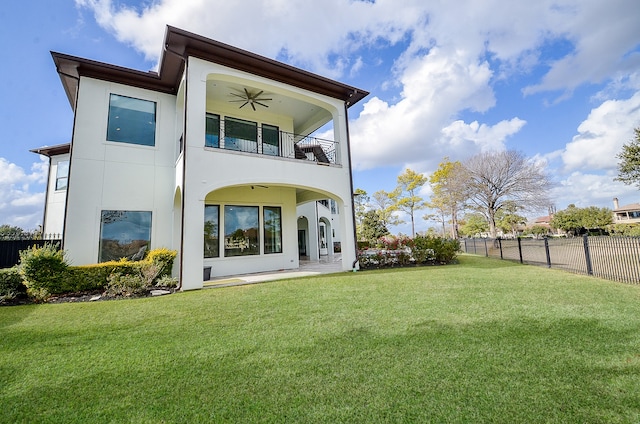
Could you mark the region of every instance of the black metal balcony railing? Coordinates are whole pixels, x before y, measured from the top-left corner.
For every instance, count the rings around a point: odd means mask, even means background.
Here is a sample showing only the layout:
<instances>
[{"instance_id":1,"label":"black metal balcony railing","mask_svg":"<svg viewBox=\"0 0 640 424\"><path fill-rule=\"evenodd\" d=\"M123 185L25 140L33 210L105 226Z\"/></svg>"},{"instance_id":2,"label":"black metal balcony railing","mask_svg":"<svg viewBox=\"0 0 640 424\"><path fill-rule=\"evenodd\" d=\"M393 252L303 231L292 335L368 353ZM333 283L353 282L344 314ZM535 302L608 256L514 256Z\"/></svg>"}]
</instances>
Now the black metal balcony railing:
<instances>
[{"instance_id":1,"label":"black metal balcony railing","mask_svg":"<svg viewBox=\"0 0 640 424\"><path fill-rule=\"evenodd\" d=\"M338 142L303 135L298 135L281 131L278 132L277 139L273 137L263 137L262 129L258 126L256 136L225 136L224 125L222 120L220 134L207 134L205 142L206 147L237 151L247 153L311 161L321 164L333 164L340 165L337 154Z\"/></svg>"}]
</instances>

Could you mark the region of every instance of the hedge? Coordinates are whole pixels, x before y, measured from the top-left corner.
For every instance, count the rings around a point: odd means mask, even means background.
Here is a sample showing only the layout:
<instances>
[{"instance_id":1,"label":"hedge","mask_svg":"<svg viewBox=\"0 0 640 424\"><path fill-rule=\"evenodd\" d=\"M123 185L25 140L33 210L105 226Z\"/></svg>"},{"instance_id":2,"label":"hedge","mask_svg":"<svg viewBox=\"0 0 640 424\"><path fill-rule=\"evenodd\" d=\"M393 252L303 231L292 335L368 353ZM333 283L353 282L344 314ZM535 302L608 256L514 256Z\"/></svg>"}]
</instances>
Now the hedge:
<instances>
[{"instance_id":1,"label":"hedge","mask_svg":"<svg viewBox=\"0 0 640 424\"><path fill-rule=\"evenodd\" d=\"M21 263L17 268L24 290L30 297L40 301L45 300L51 295L89 291L106 290L113 275L130 276L140 278L144 286L148 287L160 279L171 275L174 260L178 252L164 248L155 249L148 252L144 259L140 261L132 261L125 259L89 265L77 266L69 266L65 256L65 252L52 245L48 244L40 248L28 249L20 253Z\"/></svg>"},{"instance_id":2,"label":"hedge","mask_svg":"<svg viewBox=\"0 0 640 424\"><path fill-rule=\"evenodd\" d=\"M432 264L448 264L454 262L460 249L460 241L433 236L423 236L419 235L414 238L406 236L396 236L388 235L380 238L377 243L377 247L372 249L358 250L358 258L361 269L380 268L399 266L425 265Z\"/></svg>"}]
</instances>

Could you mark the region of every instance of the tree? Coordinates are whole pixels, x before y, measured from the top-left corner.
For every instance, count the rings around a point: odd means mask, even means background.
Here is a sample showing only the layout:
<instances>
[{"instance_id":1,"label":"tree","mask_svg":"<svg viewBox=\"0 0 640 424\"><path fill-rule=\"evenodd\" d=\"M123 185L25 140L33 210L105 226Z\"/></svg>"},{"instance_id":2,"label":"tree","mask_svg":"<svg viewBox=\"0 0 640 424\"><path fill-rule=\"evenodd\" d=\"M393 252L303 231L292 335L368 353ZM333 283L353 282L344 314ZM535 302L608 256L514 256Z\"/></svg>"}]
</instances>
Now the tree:
<instances>
[{"instance_id":1,"label":"tree","mask_svg":"<svg viewBox=\"0 0 640 424\"><path fill-rule=\"evenodd\" d=\"M469 213L471 214L466 214L461 222L459 229L460 234L468 237L472 237L478 234L486 232L489 228L488 224L485 217L481 214L477 213Z\"/></svg>"},{"instance_id":2,"label":"tree","mask_svg":"<svg viewBox=\"0 0 640 424\"><path fill-rule=\"evenodd\" d=\"M398 210L394 197L394 192L389 193L383 190L378 190L373 194L373 198L370 204L370 207L377 212L381 223L386 227L398 225L404 222L393 214Z\"/></svg>"},{"instance_id":3,"label":"tree","mask_svg":"<svg viewBox=\"0 0 640 424\"><path fill-rule=\"evenodd\" d=\"M599 208L594 206L590 206L585 208L577 208L574 204L570 204L567 209L557 212L551 220L550 225L554 228L560 229L567 232L576 235L581 234L584 230L597 231L602 234L613 222L612 211L607 208Z\"/></svg>"},{"instance_id":4,"label":"tree","mask_svg":"<svg viewBox=\"0 0 640 424\"><path fill-rule=\"evenodd\" d=\"M550 230L546 227L542 225L533 225L533 226L527 229L528 233L535 235L537 239L548 234Z\"/></svg>"},{"instance_id":5,"label":"tree","mask_svg":"<svg viewBox=\"0 0 640 424\"><path fill-rule=\"evenodd\" d=\"M518 227L521 225L526 224L526 218L522 216L517 214L517 213L520 208L515 203L511 202L506 202L504 207L496 212L496 225L504 232L511 232L513 236L517 236Z\"/></svg>"},{"instance_id":6,"label":"tree","mask_svg":"<svg viewBox=\"0 0 640 424\"><path fill-rule=\"evenodd\" d=\"M579 233L582 226L579 208L577 208L574 204L570 204L565 210L562 210L555 213L550 221L550 226L553 228L562 230L568 233L574 234L574 235Z\"/></svg>"},{"instance_id":7,"label":"tree","mask_svg":"<svg viewBox=\"0 0 640 424\"><path fill-rule=\"evenodd\" d=\"M389 234L388 230L381 221L378 214L374 210L370 210L365 212L361 228L361 234L362 238L370 243L374 242L383 236Z\"/></svg>"},{"instance_id":8,"label":"tree","mask_svg":"<svg viewBox=\"0 0 640 424\"><path fill-rule=\"evenodd\" d=\"M424 200L417 194L422 186L429 180L422 174L419 174L410 169L406 169L405 172L397 177L397 188L390 194L394 200L396 208L408 214L411 219L412 233L412 237L415 237L415 212L426 207Z\"/></svg>"},{"instance_id":9,"label":"tree","mask_svg":"<svg viewBox=\"0 0 640 424\"><path fill-rule=\"evenodd\" d=\"M25 237L29 235L28 233L21 228L17 226L11 226L7 224L2 224L4 225L0 225L0 239L17 239Z\"/></svg>"},{"instance_id":10,"label":"tree","mask_svg":"<svg viewBox=\"0 0 640 424\"><path fill-rule=\"evenodd\" d=\"M438 169L428 178L433 192L427 206L437 210L439 219L442 218L443 230L445 225L444 216L450 216L451 220L451 238L458 238L458 213L464 206L464 202L468 199L467 186L465 183L465 174L463 165L459 161L451 162L446 156L443 161L439 165Z\"/></svg>"},{"instance_id":11,"label":"tree","mask_svg":"<svg viewBox=\"0 0 640 424\"><path fill-rule=\"evenodd\" d=\"M356 233L359 239L363 238L362 233L362 224L368 205L370 199L365 190L358 188L354 192L354 208L356 224Z\"/></svg>"},{"instance_id":12,"label":"tree","mask_svg":"<svg viewBox=\"0 0 640 424\"><path fill-rule=\"evenodd\" d=\"M496 213L511 201L519 207L534 210L542 209L551 203L548 193L552 185L541 165L529 160L518 151L505 151L503 152L485 152L474 156L465 162L464 167L466 171L465 175L469 190L469 199L478 211L484 214L488 221L490 236L496 238Z\"/></svg>"},{"instance_id":13,"label":"tree","mask_svg":"<svg viewBox=\"0 0 640 424\"><path fill-rule=\"evenodd\" d=\"M595 206L588 206L590 207L583 208L581 212L581 219L582 227L592 231L597 230L601 234L611 225L613 224L612 210L605 207L599 208Z\"/></svg>"},{"instance_id":14,"label":"tree","mask_svg":"<svg viewBox=\"0 0 640 424\"><path fill-rule=\"evenodd\" d=\"M618 164L618 176L614 179L622 182L625 184L630 185L634 184L640 188L640 128L634 128L635 138L628 143L624 144L621 152L616 157L621 160Z\"/></svg>"}]
</instances>

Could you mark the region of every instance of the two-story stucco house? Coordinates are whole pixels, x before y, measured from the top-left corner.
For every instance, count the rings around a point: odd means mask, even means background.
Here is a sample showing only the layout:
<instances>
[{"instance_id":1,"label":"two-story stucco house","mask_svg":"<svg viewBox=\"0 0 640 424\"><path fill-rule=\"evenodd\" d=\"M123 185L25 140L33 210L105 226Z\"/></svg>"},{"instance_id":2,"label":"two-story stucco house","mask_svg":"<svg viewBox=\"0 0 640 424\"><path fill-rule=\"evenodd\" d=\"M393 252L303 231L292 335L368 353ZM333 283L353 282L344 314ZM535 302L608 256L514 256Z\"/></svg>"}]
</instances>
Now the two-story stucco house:
<instances>
[{"instance_id":1,"label":"two-story stucco house","mask_svg":"<svg viewBox=\"0 0 640 424\"><path fill-rule=\"evenodd\" d=\"M618 198L614 198L613 201L614 207L612 212L613 214L613 224L622 224L635 225L640 224L640 204L636 203L620 206Z\"/></svg>"},{"instance_id":2,"label":"two-story stucco house","mask_svg":"<svg viewBox=\"0 0 640 424\"><path fill-rule=\"evenodd\" d=\"M71 143L32 150L50 157L50 171L43 231L63 234L63 246L73 264L80 265L138 255L148 248L167 247L179 251L175 270L183 290L203 287L203 269L210 266L212 276L298 268L302 246L309 257L319 257L322 242L331 247L333 239L341 241L343 270L351 270L356 258L347 109L365 97L368 92L172 27L168 26L158 72L143 72L59 53L51 53L75 116ZM300 209L329 198L336 205L336 214L315 214L313 220L323 217L322 222L309 222ZM331 141L313 137L319 129L333 134ZM331 229L332 216L341 218L340 224Z\"/></svg>"}]
</instances>

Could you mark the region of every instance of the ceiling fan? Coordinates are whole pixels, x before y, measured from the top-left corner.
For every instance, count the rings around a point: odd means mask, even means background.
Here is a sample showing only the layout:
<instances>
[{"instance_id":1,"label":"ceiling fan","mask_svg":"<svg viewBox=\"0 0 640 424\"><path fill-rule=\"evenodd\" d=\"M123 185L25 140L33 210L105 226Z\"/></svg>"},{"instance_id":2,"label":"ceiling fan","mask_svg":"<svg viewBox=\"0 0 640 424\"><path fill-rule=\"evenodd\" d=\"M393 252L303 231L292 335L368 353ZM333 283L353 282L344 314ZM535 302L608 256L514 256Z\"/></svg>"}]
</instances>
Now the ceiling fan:
<instances>
[{"instance_id":1,"label":"ceiling fan","mask_svg":"<svg viewBox=\"0 0 640 424\"><path fill-rule=\"evenodd\" d=\"M240 98L236 100L230 100L230 102L243 102L243 104L238 108L242 108L248 104L256 111L256 104L268 108L269 106L261 102L272 101L272 98L262 98L261 96L264 92L264 90L257 92L252 93L247 90L247 88L244 88L244 94L230 93L230 95Z\"/></svg>"}]
</instances>

